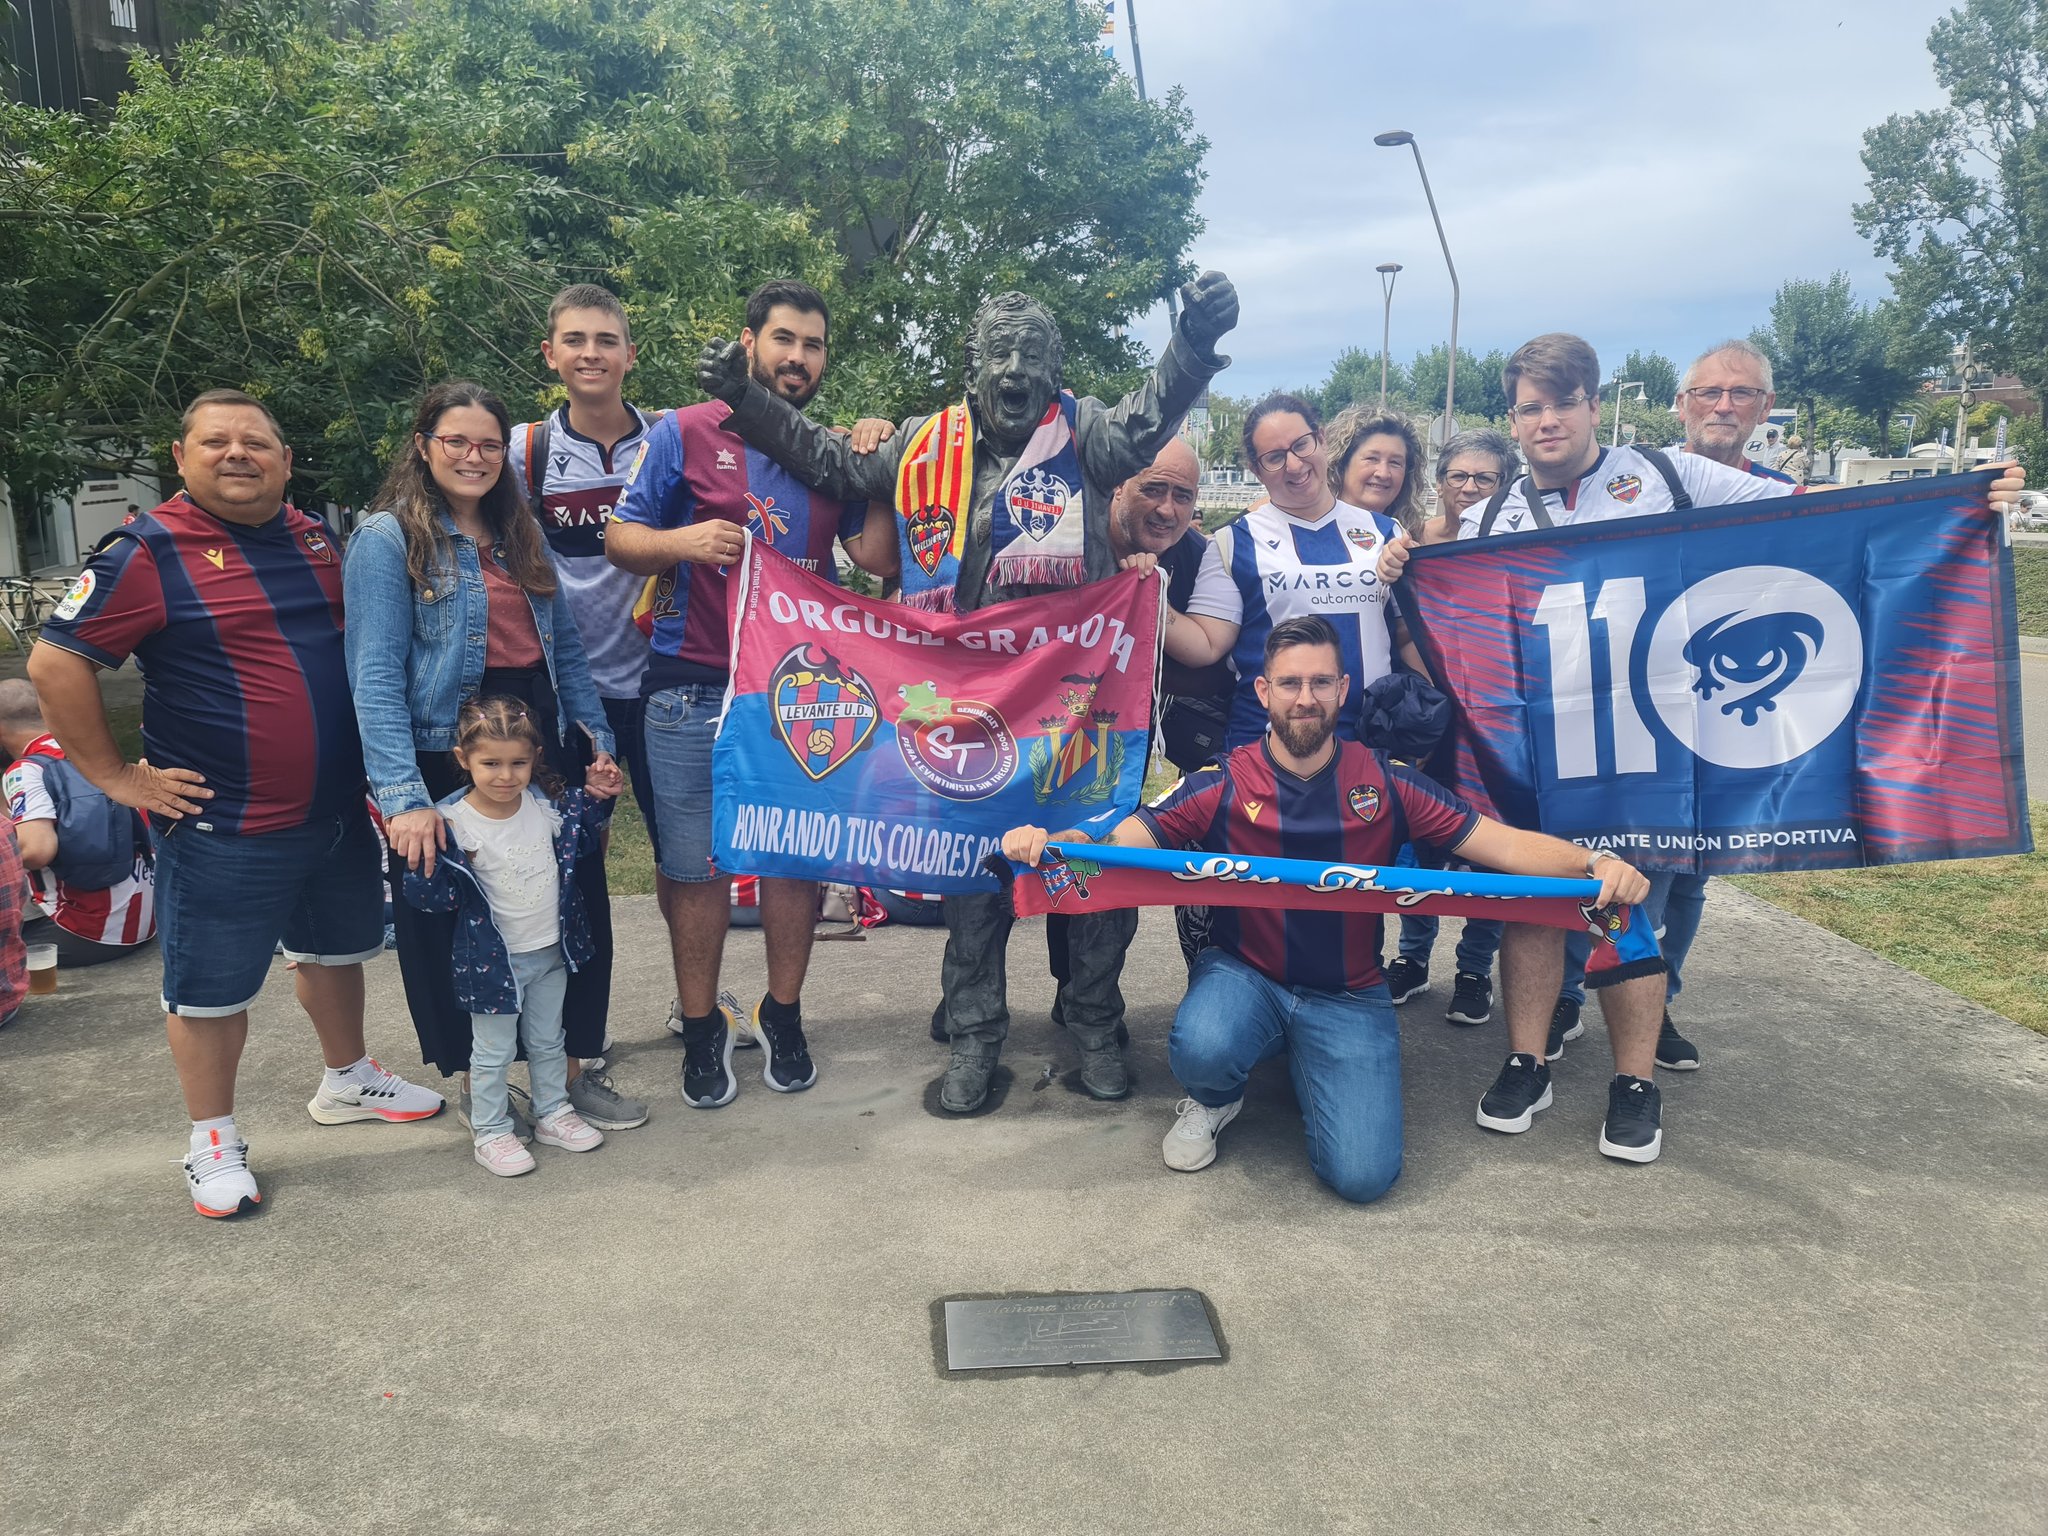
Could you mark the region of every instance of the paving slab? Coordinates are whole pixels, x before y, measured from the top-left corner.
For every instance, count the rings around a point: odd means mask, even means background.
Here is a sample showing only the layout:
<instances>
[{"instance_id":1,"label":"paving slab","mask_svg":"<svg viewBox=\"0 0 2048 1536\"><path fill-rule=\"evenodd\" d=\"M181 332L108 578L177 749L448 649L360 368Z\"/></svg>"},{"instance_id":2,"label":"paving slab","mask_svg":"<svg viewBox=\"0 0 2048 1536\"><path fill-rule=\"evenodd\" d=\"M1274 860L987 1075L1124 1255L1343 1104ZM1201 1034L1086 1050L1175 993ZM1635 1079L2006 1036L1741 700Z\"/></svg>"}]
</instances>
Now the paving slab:
<instances>
[{"instance_id":1,"label":"paving slab","mask_svg":"<svg viewBox=\"0 0 2048 1536\"><path fill-rule=\"evenodd\" d=\"M1284 1063L1262 1067L1212 1169L1181 1176L1158 1157L1176 1097L1164 1052L1182 974L1169 920L1147 913L1127 972L1135 1097L1098 1105L1068 1085L1075 1055L1054 1033L1036 923L1014 936L1012 1079L995 1113L954 1121L927 1107L944 1051L927 1040L941 935L901 927L818 948L806 1008L822 1081L797 1097L768 1093L748 1060L739 1099L714 1113L680 1103L663 937L650 899L618 902L617 1076L656 1116L583 1158L541 1148L538 1173L506 1182L477 1169L458 1121L320 1128L304 1112L319 1062L280 967L257 1007L238 1109L267 1198L261 1215L223 1224L196 1218L182 1196L183 1116L161 1033L153 958L73 973L0 1036L0 1221L5 1221L0 1530L11 1532L948 1532L1357 1531L2019 1532L2048 1530L2048 1368L2039 1327L2048 1234L2048 1042L1825 933L1716 884L1680 1013L1707 1066L1665 1079L1666 1153L1648 1168L1596 1154L1608 1068L1597 1022L1557 1067L1557 1104L1520 1138L1479 1131L1472 1109L1504 1050L1501 1025L1448 1026L1444 985L1403 1008L1408 1150L1402 1181L1373 1207L1346 1206L1308 1174ZM1208 1297L1227 1358L1214 1364L947 1377L932 1306L940 1297L1181 1287ZM416 1058L390 958L370 967L372 1049L401 1070ZM759 936L734 934L728 973L748 997L763 983Z\"/></svg>"}]
</instances>

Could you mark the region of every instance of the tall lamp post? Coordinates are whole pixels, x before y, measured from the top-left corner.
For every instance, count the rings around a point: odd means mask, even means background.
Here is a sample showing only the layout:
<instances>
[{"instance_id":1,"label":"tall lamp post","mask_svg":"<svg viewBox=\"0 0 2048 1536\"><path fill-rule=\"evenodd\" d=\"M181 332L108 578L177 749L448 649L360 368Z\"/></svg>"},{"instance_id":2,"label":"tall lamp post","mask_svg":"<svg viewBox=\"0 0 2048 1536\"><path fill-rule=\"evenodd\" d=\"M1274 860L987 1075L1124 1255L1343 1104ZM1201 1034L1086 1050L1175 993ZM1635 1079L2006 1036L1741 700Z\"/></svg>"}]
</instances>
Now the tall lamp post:
<instances>
[{"instance_id":1,"label":"tall lamp post","mask_svg":"<svg viewBox=\"0 0 2048 1536\"><path fill-rule=\"evenodd\" d=\"M1132 63L1137 92L1142 103L1149 99L1146 92L1135 0L1125 0L1125 9L1130 32ZM1178 310L1176 290L1169 284L1166 295L1166 302L1169 310L1170 328L1177 326Z\"/></svg>"},{"instance_id":2,"label":"tall lamp post","mask_svg":"<svg viewBox=\"0 0 2048 1536\"><path fill-rule=\"evenodd\" d=\"M1390 333L1391 297L1397 275L1403 268L1400 262L1384 262L1375 269L1381 276L1385 301L1383 317L1383 341L1381 367L1380 406L1383 411L1386 407L1388 395L1388 372Z\"/></svg>"},{"instance_id":3,"label":"tall lamp post","mask_svg":"<svg viewBox=\"0 0 2048 1536\"><path fill-rule=\"evenodd\" d=\"M1409 146L1412 150L1441 246L1453 289L1453 298L1444 417L1444 432L1446 436L1455 429L1454 421L1455 375L1460 292L1458 279L1417 143L1413 134L1404 130L1392 130L1375 135L1374 144L1383 147Z\"/></svg>"},{"instance_id":4,"label":"tall lamp post","mask_svg":"<svg viewBox=\"0 0 2048 1536\"><path fill-rule=\"evenodd\" d=\"M1615 404L1616 411L1613 429L1611 446L1619 447L1621 424L1621 402L1627 390L1633 388L1638 392L1639 399L1647 399L1646 383L1639 381L1622 381L1617 371L1616 384L1617 392Z\"/></svg>"}]
</instances>

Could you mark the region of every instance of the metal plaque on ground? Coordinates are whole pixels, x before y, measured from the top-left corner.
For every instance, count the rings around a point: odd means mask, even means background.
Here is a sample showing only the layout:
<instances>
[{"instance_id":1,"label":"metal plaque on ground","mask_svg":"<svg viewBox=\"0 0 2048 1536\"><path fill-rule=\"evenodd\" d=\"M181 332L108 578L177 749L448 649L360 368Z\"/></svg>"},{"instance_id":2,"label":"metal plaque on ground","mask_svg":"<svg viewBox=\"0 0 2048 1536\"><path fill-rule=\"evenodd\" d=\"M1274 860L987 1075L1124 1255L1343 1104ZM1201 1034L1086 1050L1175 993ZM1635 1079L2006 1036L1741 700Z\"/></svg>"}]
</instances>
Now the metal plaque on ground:
<instances>
[{"instance_id":1,"label":"metal plaque on ground","mask_svg":"<svg viewBox=\"0 0 2048 1536\"><path fill-rule=\"evenodd\" d=\"M964 1370L1219 1359L1223 1356L1201 1295L1191 1289L1113 1293L1062 1294L944 1302L944 1319L948 1370Z\"/></svg>"}]
</instances>

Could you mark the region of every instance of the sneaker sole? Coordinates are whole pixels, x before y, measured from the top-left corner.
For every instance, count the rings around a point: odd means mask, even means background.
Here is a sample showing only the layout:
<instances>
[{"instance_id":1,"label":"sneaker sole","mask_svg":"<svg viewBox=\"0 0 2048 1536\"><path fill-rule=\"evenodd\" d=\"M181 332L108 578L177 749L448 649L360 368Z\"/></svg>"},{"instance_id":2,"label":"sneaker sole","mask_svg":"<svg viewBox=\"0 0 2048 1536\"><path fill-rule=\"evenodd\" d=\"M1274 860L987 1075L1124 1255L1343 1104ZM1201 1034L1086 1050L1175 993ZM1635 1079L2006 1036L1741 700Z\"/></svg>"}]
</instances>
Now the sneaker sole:
<instances>
[{"instance_id":1,"label":"sneaker sole","mask_svg":"<svg viewBox=\"0 0 2048 1536\"><path fill-rule=\"evenodd\" d=\"M1430 989L1430 984L1426 981L1398 994L1390 993L1390 1001L1397 1006L1411 999L1427 994Z\"/></svg>"},{"instance_id":2,"label":"sneaker sole","mask_svg":"<svg viewBox=\"0 0 2048 1536\"><path fill-rule=\"evenodd\" d=\"M1655 1134L1651 1142L1645 1147L1624 1146L1608 1141L1604 1127L1598 1145L1601 1153L1609 1158L1637 1164L1647 1164L1658 1159L1661 1149L1661 1127Z\"/></svg>"},{"instance_id":3,"label":"sneaker sole","mask_svg":"<svg viewBox=\"0 0 2048 1536\"><path fill-rule=\"evenodd\" d=\"M737 1081L731 1070L732 1057L736 1046L736 1033L729 1025L725 1033L725 1041L721 1062L727 1086L723 1096L715 1098L692 1098L686 1087L683 1092L684 1101L692 1107L706 1109L721 1107L731 1102L737 1095Z\"/></svg>"},{"instance_id":4,"label":"sneaker sole","mask_svg":"<svg viewBox=\"0 0 2048 1536\"><path fill-rule=\"evenodd\" d=\"M331 1126L375 1120L391 1123L408 1123L432 1118L446 1108L445 1100L431 1109L411 1112L382 1111L362 1106L343 1106L323 1107L317 1098L308 1103L309 1114L319 1124Z\"/></svg>"},{"instance_id":5,"label":"sneaker sole","mask_svg":"<svg viewBox=\"0 0 2048 1536\"><path fill-rule=\"evenodd\" d=\"M1460 1025L1473 1026L1484 1024L1490 1020L1490 1007L1488 1011L1476 1015L1454 1011L1447 1012L1446 1018L1451 1023Z\"/></svg>"},{"instance_id":6,"label":"sneaker sole","mask_svg":"<svg viewBox=\"0 0 2048 1536\"><path fill-rule=\"evenodd\" d=\"M1660 1056L1655 1058L1656 1066L1660 1069L1670 1071L1698 1071L1702 1063L1697 1058L1674 1060L1668 1060Z\"/></svg>"},{"instance_id":7,"label":"sneaker sole","mask_svg":"<svg viewBox=\"0 0 2048 1536\"><path fill-rule=\"evenodd\" d=\"M574 1153L594 1151L603 1145L602 1137L588 1143L581 1144L565 1139L558 1138L537 1129L534 1140L539 1144L549 1146Z\"/></svg>"},{"instance_id":8,"label":"sneaker sole","mask_svg":"<svg viewBox=\"0 0 2048 1536\"><path fill-rule=\"evenodd\" d=\"M194 1199L193 1205L196 1212L203 1217L216 1220L227 1219L255 1210L260 1206L262 1196L258 1194L250 1196L244 1196L234 1209L219 1210L206 1207Z\"/></svg>"},{"instance_id":9,"label":"sneaker sole","mask_svg":"<svg viewBox=\"0 0 2048 1536\"><path fill-rule=\"evenodd\" d=\"M1553 1101L1552 1087L1547 1084L1540 1097L1520 1116L1512 1118L1490 1117L1485 1109L1483 1099L1477 1111L1477 1124L1481 1127L1503 1133L1516 1134L1525 1132L1531 1128L1535 1113L1550 1107Z\"/></svg>"},{"instance_id":10,"label":"sneaker sole","mask_svg":"<svg viewBox=\"0 0 2048 1536\"><path fill-rule=\"evenodd\" d=\"M784 1094L805 1091L818 1080L818 1072L814 1061L810 1076L802 1082L784 1083L777 1080L773 1074L776 1064L773 1046L760 1023L757 1011L747 1022L748 1041L762 1049L764 1057L761 1074L762 1081L773 1091Z\"/></svg>"},{"instance_id":11,"label":"sneaker sole","mask_svg":"<svg viewBox=\"0 0 2048 1536\"><path fill-rule=\"evenodd\" d=\"M501 1177L516 1177L536 1171L536 1165L530 1161L526 1167L516 1168L503 1168L495 1166L481 1157L473 1157L473 1160L491 1174Z\"/></svg>"},{"instance_id":12,"label":"sneaker sole","mask_svg":"<svg viewBox=\"0 0 2048 1536\"><path fill-rule=\"evenodd\" d=\"M589 1126L602 1131L622 1130L636 1128L646 1123L650 1114L644 1111L638 1118L624 1119L594 1114L578 1106L577 1113Z\"/></svg>"}]
</instances>

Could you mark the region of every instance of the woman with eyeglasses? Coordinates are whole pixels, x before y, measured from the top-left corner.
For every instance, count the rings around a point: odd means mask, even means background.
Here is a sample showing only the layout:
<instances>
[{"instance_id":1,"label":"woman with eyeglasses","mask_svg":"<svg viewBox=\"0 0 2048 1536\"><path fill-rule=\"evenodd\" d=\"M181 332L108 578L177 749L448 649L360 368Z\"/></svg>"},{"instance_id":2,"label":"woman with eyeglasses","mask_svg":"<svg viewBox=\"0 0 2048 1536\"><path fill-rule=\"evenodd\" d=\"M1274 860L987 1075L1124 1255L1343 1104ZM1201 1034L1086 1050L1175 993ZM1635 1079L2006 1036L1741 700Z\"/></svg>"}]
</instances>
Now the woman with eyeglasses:
<instances>
[{"instance_id":1,"label":"woman with eyeglasses","mask_svg":"<svg viewBox=\"0 0 2048 1536\"><path fill-rule=\"evenodd\" d=\"M1344 503L1381 513L1412 535L1423 522L1422 480L1427 460L1419 434L1407 418L1394 411L1353 406L1342 411L1330 423L1327 434L1331 490Z\"/></svg>"},{"instance_id":2,"label":"woman with eyeglasses","mask_svg":"<svg viewBox=\"0 0 2048 1536\"><path fill-rule=\"evenodd\" d=\"M465 784L454 757L458 711L467 698L502 695L524 701L545 740L548 766L568 783L615 795L622 782L608 722L539 526L504 463L512 423L501 399L475 383L447 380L426 392L410 434L347 548L344 567L347 663L370 780L391 850L395 923L402 978L424 1059L449 1075L468 1071L470 1016L456 1002L450 962L455 916L418 912L402 899L402 876L408 868L430 874L449 829L435 805ZM595 955L570 977L564 1018L570 1062L603 1054L611 968L611 923L601 858L577 863Z\"/></svg>"},{"instance_id":3,"label":"woman with eyeglasses","mask_svg":"<svg viewBox=\"0 0 2048 1536\"><path fill-rule=\"evenodd\" d=\"M1518 471L1518 459L1510 439L1492 428L1476 428L1455 434L1438 453L1436 479L1441 516L1425 526L1421 541L1430 543L1429 530L1447 522L1453 538L1464 509L1488 499ZM1457 945L1453 995L1445 1016L1453 1023L1474 1026L1490 1019L1493 988L1490 974L1503 936L1501 922L1466 919ZM1436 916L1401 916L1399 953L1384 969L1391 995L1396 1004L1428 991L1430 961L1440 925Z\"/></svg>"},{"instance_id":4,"label":"woman with eyeglasses","mask_svg":"<svg viewBox=\"0 0 2048 1536\"><path fill-rule=\"evenodd\" d=\"M1270 498L1215 532L1184 614L1169 610L1165 647L1172 659L1197 667L1230 657L1239 680L1231 705L1226 745L1233 748L1259 738L1269 720L1253 686L1262 669L1264 640L1273 625L1291 617L1318 614L1337 628L1350 685L1337 733L1347 740L1357 736L1357 705L1367 686L1393 670L1394 645L1387 590L1375 574L1379 550L1398 530L1386 514L1341 500L1334 490L1319 416L1310 402L1278 392L1248 411L1241 434L1245 457Z\"/></svg>"}]
</instances>

